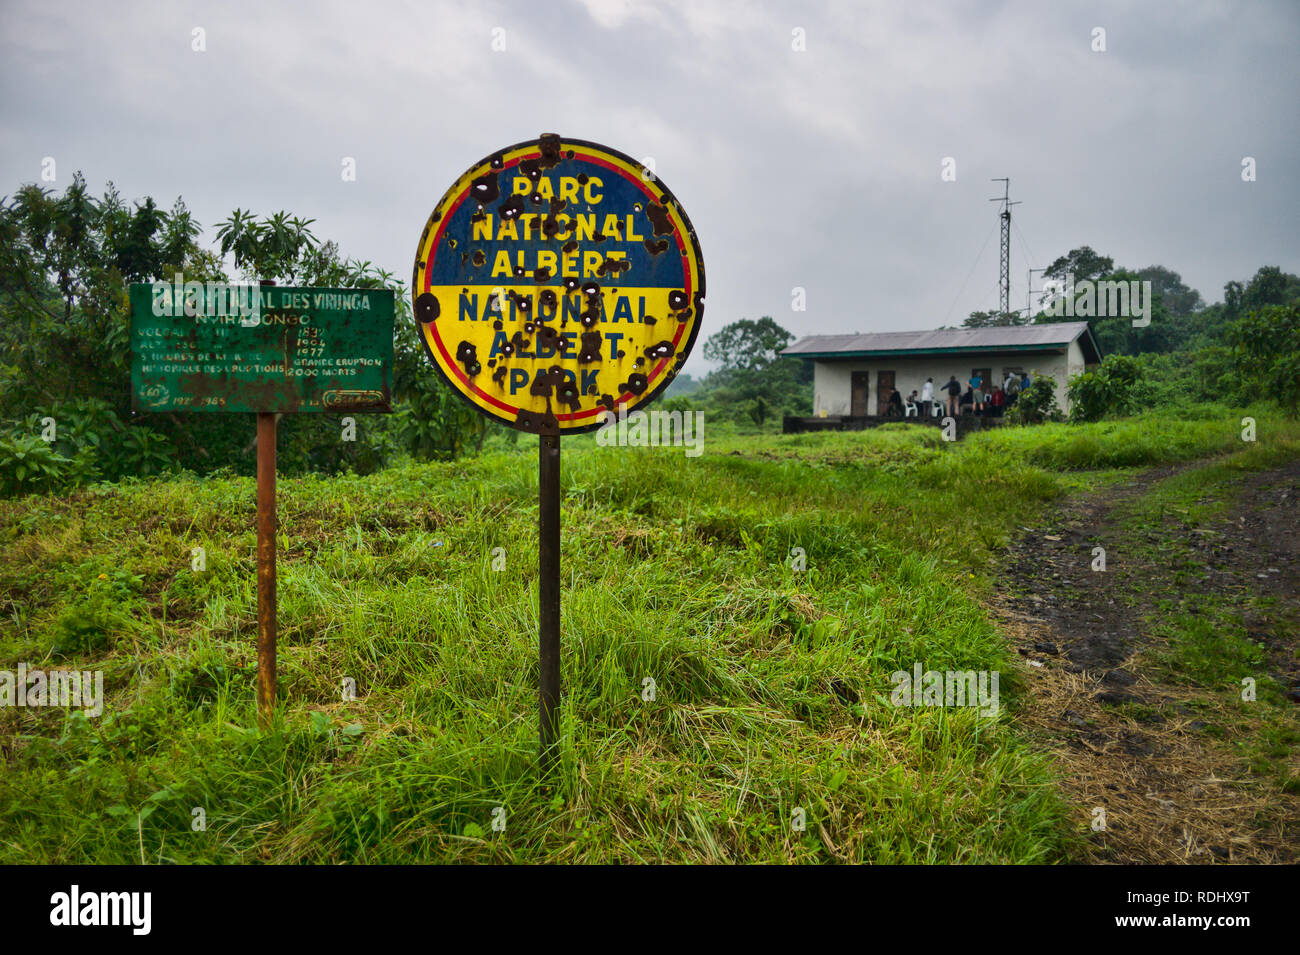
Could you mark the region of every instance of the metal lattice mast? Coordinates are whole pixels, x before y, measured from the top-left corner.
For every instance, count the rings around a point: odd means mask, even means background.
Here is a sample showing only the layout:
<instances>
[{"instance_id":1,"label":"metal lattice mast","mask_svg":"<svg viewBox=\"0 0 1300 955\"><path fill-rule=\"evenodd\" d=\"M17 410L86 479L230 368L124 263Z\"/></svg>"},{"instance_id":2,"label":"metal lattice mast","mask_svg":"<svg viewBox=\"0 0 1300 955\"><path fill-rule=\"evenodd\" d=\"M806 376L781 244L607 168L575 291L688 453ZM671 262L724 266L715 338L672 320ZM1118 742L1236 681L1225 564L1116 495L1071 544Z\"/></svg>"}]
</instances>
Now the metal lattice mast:
<instances>
[{"instance_id":1,"label":"metal lattice mast","mask_svg":"<svg viewBox=\"0 0 1300 955\"><path fill-rule=\"evenodd\" d=\"M1000 317L1006 317L1010 311L1010 246L1011 224L1011 206L1020 203L1009 200L1009 178L1003 177L990 180L1004 182L1004 196L991 198L990 200L1003 203L1000 214L1001 222L1000 289Z\"/></svg>"}]
</instances>

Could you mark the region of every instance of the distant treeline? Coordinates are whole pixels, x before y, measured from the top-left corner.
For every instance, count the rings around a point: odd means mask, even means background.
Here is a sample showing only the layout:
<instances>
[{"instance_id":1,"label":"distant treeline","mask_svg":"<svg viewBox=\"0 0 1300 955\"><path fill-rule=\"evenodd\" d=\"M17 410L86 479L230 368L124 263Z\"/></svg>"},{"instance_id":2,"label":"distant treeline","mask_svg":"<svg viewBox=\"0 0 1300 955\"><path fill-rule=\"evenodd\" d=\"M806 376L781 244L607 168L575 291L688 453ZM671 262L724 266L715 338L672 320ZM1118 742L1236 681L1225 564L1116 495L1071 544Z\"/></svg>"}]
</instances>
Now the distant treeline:
<instances>
[{"instance_id":1,"label":"distant treeline","mask_svg":"<svg viewBox=\"0 0 1300 955\"><path fill-rule=\"evenodd\" d=\"M80 173L62 193L29 184L0 200L0 493L13 494L186 469L199 473L253 473L253 416L245 414L136 415L131 409L128 286L134 282L169 281L179 271L187 280L229 282L228 261L245 281L262 279L290 285L395 289L398 310L393 415L366 416L353 441L345 441L339 415L286 415L280 427L279 466L284 473L372 471L397 458L447 459L482 446L487 424L442 384L418 347L406 291L395 277L365 261L343 257L336 242L317 240L308 220L280 212L262 218L239 208L217 226L215 249L198 243L202 230L179 197L167 211L149 197L128 205L110 183L103 197L91 196ZM1275 267L1262 268L1249 282L1228 282L1223 303L1208 305L1173 272L1158 265L1135 271L1115 268L1112 261L1083 246L1054 262L1046 278L1151 281L1154 300L1150 324L1137 330L1126 317L1090 319L1107 360L1072 384L1075 417L1090 419L1169 402L1273 400L1295 411L1300 364L1300 279ZM778 355L794 336L769 316L728 324L703 342L703 355L718 367L698 382L684 375L669 391L664 407L693 408L746 429L776 429L783 415L812 413L812 364ZM1033 316L971 313L966 326L1063 320L1043 312Z\"/></svg>"},{"instance_id":2,"label":"distant treeline","mask_svg":"<svg viewBox=\"0 0 1300 955\"><path fill-rule=\"evenodd\" d=\"M128 287L133 282L171 281L178 271L189 281L229 282L227 258L246 281L262 279L290 285L396 289L398 328L394 372L395 414L364 416L353 441L344 441L340 415L288 415L281 421L278 460L283 473L370 471L399 455L428 459L452 457L482 441L485 422L442 386L417 346L406 292L392 276L365 261L343 258L335 242L320 242L311 231L311 222L281 212L261 218L239 208L217 228L215 250L199 245L200 227L179 197L168 212L150 198L128 205L111 184L102 197L93 197L79 173L62 194L30 184L0 201L0 475L0 493L14 493L173 471L252 473L254 428L252 414L136 414L131 410Z\"/></svg>"},{"instance_id":3,"label":"distant treeline","mask_svg":"<svg viewBox=\"0 0 1300 955\"><path fill-rule=\"evenodd\" d=\"M1116 268L1112 260L1084 245L1055 260L1043 276L1075 300L1033 315L1034 324L1078 320L1077 302L1104 283L1146 284L1151 294L1142 323L1135 325L1131 315L1085 315L1105 357L1100 366L1069 381L1072 420L1085 421L1135 413L1148 408L1210 403L1243 406L1262 401L1275 403L1294 415L1300 403L1300 278L1273 266L1261 267L1248 282L1230 281L1225 285L1223 302L1205 305L1199 292L1187 286L1177 272L1157 264L1140 269ZM966 324L994 323L989 313L973 313ZM1072 279L1075 290L1061 288Z\"/></svg>"}]
</instances>

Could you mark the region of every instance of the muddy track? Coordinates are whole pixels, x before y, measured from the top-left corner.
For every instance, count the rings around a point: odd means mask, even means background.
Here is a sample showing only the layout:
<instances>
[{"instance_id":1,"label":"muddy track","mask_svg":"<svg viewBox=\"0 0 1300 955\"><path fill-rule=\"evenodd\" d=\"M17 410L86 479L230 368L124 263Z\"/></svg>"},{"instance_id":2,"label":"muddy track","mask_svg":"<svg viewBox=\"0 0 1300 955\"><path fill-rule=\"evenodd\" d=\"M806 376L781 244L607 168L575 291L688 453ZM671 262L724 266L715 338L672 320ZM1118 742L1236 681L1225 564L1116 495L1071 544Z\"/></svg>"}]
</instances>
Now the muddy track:
<instances>
[{"instance_id":1,"label":"muddy track","mask_svg":"<svg viewBox=\"0 0 1300 955\"><path fill-rule=\"evenodd\" d=\"M1300 794L1284 791L1271 776L1254 774L1234 726L1237 691L1231 685L1200 687L1176 684L1151 660L1165 648L1153 627L1173 600L1183 612L1196 614L1198 601L1209 598L1243 607L1239 618L1249 638L1265 648L1264 673L1300 698L1300 463L1294 460L1283 468L1247 475L1227 513L1195 525L1176 509L1162 513L1157 527L1134 532L1119 518L1125 506L1148 493L1156 483L1196 464L1150 470L1123 484L1074 499L1055 512L1047 527L1026 528L1002 561L999 594L992 607L1024 659L1025 694L1017 716L1060 765L1063 796L1078 809L1079 829L1088 833L1084 861L1128 863L1300 862ZM1177 541L1185 557L1170 561L1159 545ZM1265 612L1243 597L1263 594L1275 599ZM1094 570L1096 547L1106 548L1106 571Z\"/></svg>"}]
</instances>

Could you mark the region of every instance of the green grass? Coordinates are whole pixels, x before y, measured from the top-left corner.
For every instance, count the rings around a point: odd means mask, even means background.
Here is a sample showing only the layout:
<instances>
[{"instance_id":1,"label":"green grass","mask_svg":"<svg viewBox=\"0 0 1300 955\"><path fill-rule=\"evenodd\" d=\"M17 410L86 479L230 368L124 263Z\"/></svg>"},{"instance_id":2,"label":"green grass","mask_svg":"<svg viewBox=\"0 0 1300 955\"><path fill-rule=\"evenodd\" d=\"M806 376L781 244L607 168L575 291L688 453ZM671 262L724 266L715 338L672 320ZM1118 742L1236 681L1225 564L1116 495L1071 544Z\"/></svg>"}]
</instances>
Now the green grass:
<instances>
[{"instance_id":1,"label":"green grass","mask_svg":"<svg viewBox=\"0 0 1300 955\"><path fill-rule=\"evenodd\" d=\"M1140 598L1153 602L1155 610L1145 615L1145 629L1157 640L1145 654L1154 665L1154 673L1168 685L1208 690L1213 704L1205 732L1229 740L1245 757L1253 774L1272 777L1283 792L1300 792L1300 778L1290 764L1300 732L1284 688L1269 675L1270 662L1264 645L1248 634L1248 618L1294 633L1297 621L1280 613L1277 599L1246 587L1224 592L1205 587L1207 558L1193 540L1243 545L1242 541L1204 527L1227 519L1250 473L1279 465L1297 452L1294 442L1284 436L1278 441L1252 445L1226 458L1209 460L1153 483L1143 495L1118 508L1119 531L1132 548L1132 559L1172 569L1169 575L1143 575ZM1254 700L1242 699L1246 680L1254 682ZM1127 601L1137 603L1140 594L1130 593Z\"/></svg>"},{"instance_id":2,"label":"green grass","mask_svg":"<svg viewBox=\"0 0 1300 955\"><path fill-rule=\"evenodd\" d=\"M1250 408L1238 413L1223 411L1214 414L1202 408L1196 412L1183 408L1175 415L1150 412L1136 417L1100 422L1092 425L1048 424L1033 428L1005 428L974 433L969 440L983 448L992 457L1003 460L1013 458L1053 470L1123 468L1161 465L1235 452L1250 447L1266 449L1266 453L1286 455L1295 437L1295 429L1263 408ZM1254 445L1242 440L1244 418L1250 416L1257 422Z\"/></svg>"},{"instance_id":3,"label":"green grass","mask_svg":"<svg viewBox=\"0 0 1300 955\"><path fill-rule=\"evenodd\" d=\"M591 437L565 440L563 474L563 747L553 779L536 779L536 456L531 442L449 464L403 466L370 476L280 482L280 708L274 730L258 732L254 704L256 609L253 481L236 478L134 482L0 503L0 666L103 670L108 700L100 718L53 709L0 709L0 862L750 861L1046 862L1070 859L1076 829L1053 786L1052 766L1023 740L1013 723L1018 684L1009 649L979 603L992 585L992 563L1020 525L1075 489L1116 479L1116 469L1241 451L1237 416L987 432L947 445L936 430L908 426L861 433L705 437L705 455L686 459L680 449L598 449ZM928 669L1000 670L1004 710L994 719L968 709L901 709L889 705L890 673L919 661ZM1260 413L1260 444L1296 452L1297 427ZM207 570L190 570L193 547L206 548ZM342 701L343 679L356 681L358 700ZM798 547L808 563L801 573L789 562ZM492 830L496 807L504 809L505 831Z\"/></svg>"}]
</instances>

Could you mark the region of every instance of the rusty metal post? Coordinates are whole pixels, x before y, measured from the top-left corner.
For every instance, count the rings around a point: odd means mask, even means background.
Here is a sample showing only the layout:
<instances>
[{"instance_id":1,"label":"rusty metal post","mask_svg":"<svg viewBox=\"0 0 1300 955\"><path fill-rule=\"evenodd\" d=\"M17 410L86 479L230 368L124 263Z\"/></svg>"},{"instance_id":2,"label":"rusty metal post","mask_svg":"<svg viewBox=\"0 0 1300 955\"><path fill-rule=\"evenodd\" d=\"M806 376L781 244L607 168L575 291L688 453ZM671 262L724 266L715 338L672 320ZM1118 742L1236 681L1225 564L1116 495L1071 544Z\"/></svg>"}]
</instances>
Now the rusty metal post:
<instances>
[{"instance_id":1,"label":"rusty metal post","mask_svg":"<svg viewBox=\"0 0 1300 955\"><path fill-rule=\"evenodd\" d=\"M560 692L560 439L558 435L539 435L539 660L540 664L539 703L540 769L545 775L553 764L555 753Z\"/></svg>"},{"instance_id":2,"label":"rusty metal post","mask_svg":"<svg viewBox=\"0 0 1300 955\"><path fill-rule=\"evenodd\" d=\"M258 655L257 692L260 724L264 729L271 723L276 697L277 655L276 560L276 415L271 412L258 412L257 417L257 567L258 589Z\"/></svg>"}]
</instances>

